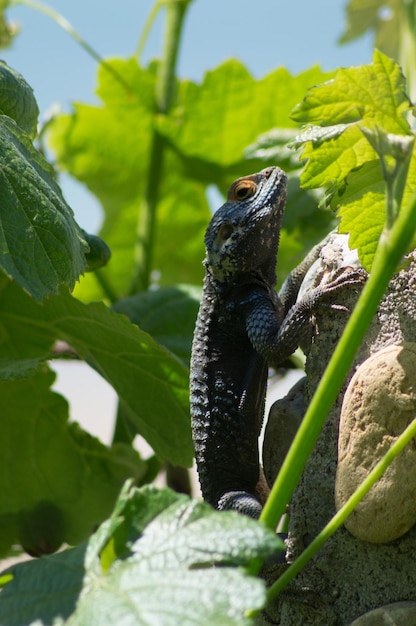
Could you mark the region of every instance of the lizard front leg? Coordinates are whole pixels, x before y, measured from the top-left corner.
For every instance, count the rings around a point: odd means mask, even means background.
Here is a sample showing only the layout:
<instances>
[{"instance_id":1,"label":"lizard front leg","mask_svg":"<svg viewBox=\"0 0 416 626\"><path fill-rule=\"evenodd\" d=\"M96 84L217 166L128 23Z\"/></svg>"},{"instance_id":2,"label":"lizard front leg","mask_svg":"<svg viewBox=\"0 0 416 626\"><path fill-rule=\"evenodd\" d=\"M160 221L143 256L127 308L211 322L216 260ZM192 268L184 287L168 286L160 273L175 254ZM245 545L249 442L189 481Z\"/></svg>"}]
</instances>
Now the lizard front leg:
<instances>
[{"instance_id":1,"label":"lizard front leg","mask_svg":"<svg viewBox=\"0 0 416 626\"><path fill-rule=\"evenodd\" d=\"M271 367L276 367L282 364L297 348L302 338L311 326L311 319L318 308L325 307L337 309L341 308L333 301L337 293L348 286L361 287L366 279L366 273L362 270L352 270L341 275L324 285L311 290L302 298L290 307L281 324L276 318L276 311L272 301L262 292L253 293L250 299L250 311L247 317L246 326L248 335L253 346L266 360Z\"/></svg>"}]
</instances>

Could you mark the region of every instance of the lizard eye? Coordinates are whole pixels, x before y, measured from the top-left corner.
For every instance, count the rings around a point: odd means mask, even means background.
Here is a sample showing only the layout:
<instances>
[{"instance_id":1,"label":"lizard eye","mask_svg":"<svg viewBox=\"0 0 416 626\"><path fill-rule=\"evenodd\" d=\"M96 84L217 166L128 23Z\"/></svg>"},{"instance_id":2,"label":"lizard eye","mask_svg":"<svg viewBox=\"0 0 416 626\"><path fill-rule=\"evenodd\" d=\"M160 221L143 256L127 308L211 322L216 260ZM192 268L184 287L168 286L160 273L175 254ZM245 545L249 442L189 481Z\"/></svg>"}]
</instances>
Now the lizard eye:
<instances>
[{"instance_id":1,"label":"lizard eye","mask_svg":"<svg viewBox=\"0 0 416 626\"><path fill-rule=\"evenodd\" d=\"M229 223L224 223L226 224L222 224L219 230L218 236L222 241L226 241L231 236L234 231L234 227Z\"/></svg>"},{"instance_id":2,"label":"lizard eye","mask_svg":"<svg viewBox=\"0 0 416 626\"><path fill-rule=\"evenodd\" d=\"M242 201L246 200L251 197L256 193L257 189L257 185L253 180L247 179L240 179L233 184L230 189L228 193L228 201Z\"/></svg>"}]
</instances>

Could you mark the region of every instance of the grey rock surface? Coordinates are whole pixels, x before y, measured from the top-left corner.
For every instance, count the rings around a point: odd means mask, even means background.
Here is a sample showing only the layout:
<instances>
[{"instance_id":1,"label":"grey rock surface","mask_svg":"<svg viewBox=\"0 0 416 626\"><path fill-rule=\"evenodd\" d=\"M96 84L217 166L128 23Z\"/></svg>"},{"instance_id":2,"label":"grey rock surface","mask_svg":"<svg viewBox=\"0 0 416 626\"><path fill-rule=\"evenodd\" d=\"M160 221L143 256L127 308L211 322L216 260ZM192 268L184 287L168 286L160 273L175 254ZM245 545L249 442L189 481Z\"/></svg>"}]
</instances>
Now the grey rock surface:
<instances>
[{"instance_id":1,"label":"grey rock surface","mask_svg":"<svg viewBox=\"0 0 416 626\"><path fill-rule=\"evenodd\" d=\"M305 412L306 408L304 396L305 390L306 377L303 377L296 383L285 397L276 401L272 406L270 410L264 434L263 455L262 455L266 480L269 486L272 486L285 458Z\"/></svg>"},{"instance_id":2,"label":"grey rock surface","mask_svg":"<svg viewBox=\"0 0 416 626\"><path fill-rule=\"evenodd\" d=\"M344 527L338 530L282 594L270 611L275 622L283 626L349 626L355 619L369 611L390 603L416 599L416 529L414 525L410 530L400 537L387 543L374 543L357 538ZM386 347L416 341L416 254L393 279L351 368L344 386L327 420L303 474L290 506L291 511L287 555L288 563L292 562L309 544L336 512L335 495L335 484L338 461L338 433L341 408L346 388L358 367L371 355ZM301 346L307 356L306 367L305 404L309 402L320 380L348 318L346 310L326 309L317 311L312 337ZM345 237L333 235L307 280L306 291L312 285L326 280L343 267L356 267L357 260L349 253ZM358 298L359 292L347 288L336 302L351 310ZM265 467L266 475L273 475L274 468ZM265 441L265 446L273 447L273 442Z\"/></svg>"}]
</instances>

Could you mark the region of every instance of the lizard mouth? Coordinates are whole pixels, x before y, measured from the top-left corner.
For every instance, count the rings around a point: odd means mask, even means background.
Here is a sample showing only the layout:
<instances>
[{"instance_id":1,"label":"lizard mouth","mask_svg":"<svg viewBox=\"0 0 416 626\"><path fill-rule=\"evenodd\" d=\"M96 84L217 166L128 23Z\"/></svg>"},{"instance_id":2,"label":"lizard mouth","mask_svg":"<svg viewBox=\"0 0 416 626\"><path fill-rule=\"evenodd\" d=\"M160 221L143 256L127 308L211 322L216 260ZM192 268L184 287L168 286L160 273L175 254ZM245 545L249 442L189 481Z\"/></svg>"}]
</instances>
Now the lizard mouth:
<instances>
[{"instance_id":1,"label":"lizard mouth","mask_svg":"<svg viewBox=\"0 0 416 626\"><path fill-rule=\"evenodd\" d=\"M283 213L286 198L287 182L287 177L284 171L277 167L268 167L260 172L246 178L256 184L256 190L252 200L252 207L248 214L250 221L255 213L259 219L261 215L267 220L268 216L271 220L277 214Z\"/></svg>"}]
</instances>

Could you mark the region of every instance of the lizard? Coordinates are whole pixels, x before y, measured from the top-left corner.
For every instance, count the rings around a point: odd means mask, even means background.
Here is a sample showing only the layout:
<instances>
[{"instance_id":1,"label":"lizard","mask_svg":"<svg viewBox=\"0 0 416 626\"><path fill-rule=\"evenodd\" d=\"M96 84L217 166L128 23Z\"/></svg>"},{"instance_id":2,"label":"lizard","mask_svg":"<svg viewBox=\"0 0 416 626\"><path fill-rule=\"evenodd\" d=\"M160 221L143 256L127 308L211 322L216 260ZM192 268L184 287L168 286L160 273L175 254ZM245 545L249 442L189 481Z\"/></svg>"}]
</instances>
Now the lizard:
<instances>
[{"instance_id":1,"label":"lizard","mask_svg":"<svg viewBox=\"0 0 416 626\"><path fill-rule=\"evenodd\" d=\"M302 332L307 329L313 312L321 301L347 284L355 284L363 280L353 272L324 286L313 289L299 302L295 302L304 275L318 256L321 246L317 246L287 278L279 294L275 290L277 257L282 219L286 203L287 176L279 167L268 167L260 172L237 179L229 188L226 203L215 212L206 230L205 241L206 253L203 292L193 338L190 371L190 398L192 431L198 474L204 500L220 511L230 509L258 518L269 492L259 462L258 439L263 419L268 372L268 368L280 365L296 350Z\"/></svg>"}]
</instances>

